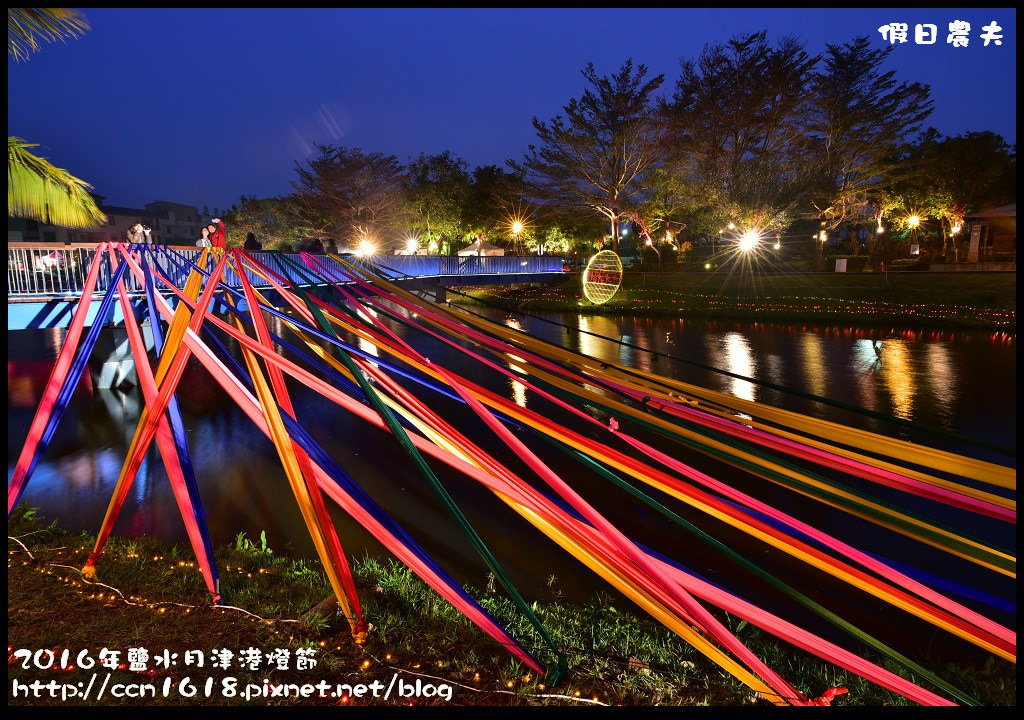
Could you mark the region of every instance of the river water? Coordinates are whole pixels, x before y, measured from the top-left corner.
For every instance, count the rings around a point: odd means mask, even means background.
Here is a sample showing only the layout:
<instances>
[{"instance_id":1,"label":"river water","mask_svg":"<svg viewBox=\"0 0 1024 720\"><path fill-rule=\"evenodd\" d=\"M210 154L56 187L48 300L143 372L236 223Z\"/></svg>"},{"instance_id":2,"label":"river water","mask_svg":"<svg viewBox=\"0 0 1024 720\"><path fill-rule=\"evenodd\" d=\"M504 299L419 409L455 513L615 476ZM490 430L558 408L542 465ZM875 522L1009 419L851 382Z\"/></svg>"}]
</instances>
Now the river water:
<instances>
[{"instance_id":1,"label":"river water","mask_svg":"<svg viewBox=\"0 0 1024 720\"><path fill-rule=\"evenodd\" d=\"M1015 333L916 331L669 319L548 314L526 317L474 306L473 312L588 355L888 435L962 451L1013 466L1015 459L756 384L737 376L766 381L1010 448L1016 448ZM240 531L257 538L263 530L273 550L310 557L315 554L273 448L193 359L187 370L179 397L214 545L230 543ZM87 373L23 497L45 517L69 529L98 529L141 411L136 390L99 390ZM482 588L487 572L392 438L296 386L293 398L301 421L338 462L460 581ZM487 492L435 462L434 469L529 600L551 590L580 600L607 586ZM704 456L677 450L681 459L772 502L862 548L1013 601L1015 582L940 553L914 546L891 532L805 500ZM791 608L771 590L748 579L616 490L608 488L554 450L536 450L597 507L631 535L705 576L782 613ZM30 330L9 333L9 478L61 343L61 331ZM184 528L158 455L151 449L115 527L115 535L151 535L184 542ZM482 372L478 365L430 338L398 328L425 355L527 407L547 413L543 402L520 384ZM804 572L795 563L771 556L765 547L693 511L673 506L680 514L780 574ZM435 409L501 459L517 463L464 407L422 390ZM936 518L1015 552L1014 527L934 508ZM350 556L387 554L374 538L336 509L334 515L343 547ZM851 598L846 608L850 620L868 622L882 610L873 602ZM849 591L828 578L812 579L810 594L831 601ZM910 622L907 632L931 646L934 632ZM1014 615L995 612L996 619L1014 624ZM359 342L372 357L376 349Z\"/></svg>"}]
</instances>

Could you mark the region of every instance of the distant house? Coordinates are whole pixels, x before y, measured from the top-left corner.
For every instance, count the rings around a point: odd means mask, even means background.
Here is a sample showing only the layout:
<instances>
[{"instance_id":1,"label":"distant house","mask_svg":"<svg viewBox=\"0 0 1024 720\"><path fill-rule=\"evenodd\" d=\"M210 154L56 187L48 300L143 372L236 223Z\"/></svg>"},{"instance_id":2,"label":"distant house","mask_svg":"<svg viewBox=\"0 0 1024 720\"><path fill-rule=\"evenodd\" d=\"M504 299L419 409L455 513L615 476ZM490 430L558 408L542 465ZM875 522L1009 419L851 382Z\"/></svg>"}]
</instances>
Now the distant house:
<instances>
[{"instance_id":1,"label":"distant house","mask_svg":"<svg viewBox=\"0 0 1024 720\"><path fill-rule=\"evenodd\" d=\"M978 212L965 216L968 227L968 236L970 240L969 261L1015 261L1016 243L1016 203Z\"/></svg>"},{"instance_id":2,"label":"distant house","mask_svg":"<svg viewBox=\"0 0 1024 720\"><path fill-rule=\"evenodd\" d=\"M8 242L30 242L79 243L96 244L100 242L124 242L128 230L137 219L152 228L151 237L154 243L173 245L194 245L200 234L200 229L204 221L196 207L167 201L158 201L136 208L123 207L103 204L104 197L94 195L100 209L107 217L107 224L92 228L67 228L25 219L8 217Z\"/></svg>"}]
</instances>

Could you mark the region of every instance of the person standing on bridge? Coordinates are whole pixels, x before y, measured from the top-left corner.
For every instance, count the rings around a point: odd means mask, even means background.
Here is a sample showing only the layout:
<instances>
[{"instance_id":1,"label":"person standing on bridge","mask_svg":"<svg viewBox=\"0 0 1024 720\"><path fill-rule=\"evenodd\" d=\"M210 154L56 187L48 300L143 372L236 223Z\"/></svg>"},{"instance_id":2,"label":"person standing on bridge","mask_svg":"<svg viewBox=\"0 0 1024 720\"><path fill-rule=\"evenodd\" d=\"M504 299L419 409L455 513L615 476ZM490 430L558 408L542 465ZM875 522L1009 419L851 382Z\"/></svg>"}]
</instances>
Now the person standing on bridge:
<instances>
[{"instance_id":1,"label":"person standing on bridge","mask_svg":"<svg viewBox=\"0 0 1024 720\"><path fill-rule=\"evenodd\" d=\"M128 230L126 234L126 242L134 244L144 244L149 242L151 229L144 225L141 220L137 220Z\"/></svg>"},{"instance_id":2,"label":"person standing on bridge","mask_svg":"<svg viewBox=\"0 0 1024 720\"><path fill-rule=\"evenodd\" d=\"M243 247L245 250L252 251L258 251L262 250L262 245L256 238L254 232L249 232Z\"/></svg>"},{"instance_id":3,"label":"person standing on bridge","mask_svg":"<svg viewBox=\"0 0 1024 720\"><path fill-rule=\"evenodd\" d=\"M201 238L195 243L199 247L208 247L212 246L212 242L210 238L210 232L209 227L205 226L201 228Z\"/></svg>"},{"instance_id":4,"label":"person standing on bridge","mask_svg":"<svg viewBox=\"0 0 1024 720\"><path fill-rule=\"evenodd\" d=\"M226 248L226 237L224 225L220 218L213 218L208 226L210 234L210 240L214 248Z\"/></svg>"}]
</instances>

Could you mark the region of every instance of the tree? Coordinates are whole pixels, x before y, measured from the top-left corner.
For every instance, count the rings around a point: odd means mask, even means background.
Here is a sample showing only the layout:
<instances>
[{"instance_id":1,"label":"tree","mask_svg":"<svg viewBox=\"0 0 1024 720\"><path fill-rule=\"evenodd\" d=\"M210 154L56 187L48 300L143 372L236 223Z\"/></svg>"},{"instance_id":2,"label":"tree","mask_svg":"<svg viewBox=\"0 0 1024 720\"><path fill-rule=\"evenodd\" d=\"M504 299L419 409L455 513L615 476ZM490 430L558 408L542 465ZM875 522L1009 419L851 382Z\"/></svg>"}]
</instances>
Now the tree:
<instances>
[{"instance_id":1,"label":"tree","mask_svg":"<svg viewBox=\"0 0 1024 720\"><path fill-rule=\"evenodd\" d=\"M422 154L408 166L407 175L409 204L415 228L421 236L440 245L445 241L450 241L463 236L466 231L466 207L471 189L471 181L466 162L447 151L439 155Z\"/></svg>"},{"instance_id":2,"label":"tree","mask_svg":"<svg viewBox=\"0 0 1024 720\"><path fill-rule=\"evenodd\" d=\"M365 153L358 149L315 144L321 155L309 161L305 167L295 162L300 181L291 183L296 190L296 212L304 233L309 237L323 239L335 238L355 246L368 241L381 249L395 246L408 217L403 189L405 178L403 169L395 156L386 156L380 153Z\"/></svg>"},{"instance_id":3,"label":"tree","mask_svg":"<svg viewBox=\"0 0 1024 720\"><path fill-rule=\"evenodd\" d=\"M943 138L928 148L933 159L929 164L933 169L931 176L933 192L944 199L939 216L942 220L943 255L947 254L949 237L947 230L962 226L964 217L971 213L1013 203L1016 198L1016 159L1015 146L1011 146L998 134L988 131L983 131Z\"/></svg>"},{"instance_id":4,"label":"tree","mask_svg":"<svg viewBox=\"0 0 1024 720\"><path fill-rule=\"evenodd\" d=\"M262 242L264 249L291 249L297 243L306 238L297 230L296 196L288 196L280 198L264 198L248 197L243 195L240 200L240 206L233 206L225 216L229 242L234 245L241 245L250 231Z\"/></svg>"},{"instance_id":5,"label":"tree","mask_svg":"<svg viewBox=\"0 0 1024 720\"><path fill-rule=\"evenodd\" d=\"M510 185L514 184L514 176L495 164L475 168L472 173L472 178L464 209L465 222L470 233L495 236L509 226L507 199L515 194L509 191ZM521 182L516 184L521 187Z\"/></svg>"},{"instance_id":6,"label":"tree","mask_svg":"<svg viewBox=\"0 0 1024 720\"><path fill-rule=\"evenodd\" d=\"M91 185L30 152L27 148L39 146L9 135L8 196L9 215L37 220L67 227L91 227L104 224L107 218L99 209L89 192ZM8 8L8 53L16 62L27 61L31 53L40 50L40 39L50 42L77 37L90 28L83 14L75 10L63 8Z\"/></svg>"},{"instance_id":7,"label":"tree","mask_svg":"<svg viewBox=\"0 0 1024 720\"><path fill-rule=\"evenodd\" d=\"M921 124L933 110L929 86L917 82L897 84L894 71L881 72L881 68L893 47L872 50L868 36L858 36L852 42L842 45L827 44L823 70L814 73L811 84L812 102L807 114L809 130L815 141L816 153L823 177L827 180L814 204L827 229L834 229L844 222L871 214L870 194L880 180L885 159L899 154L899 149L920 130Z\"/></svg>"},{"instance_id":8,"label":"tree","mask_svg":"<svg viewBox=\"0 0 1024 720\"><path fill-rule=\"evenodd\" d=\"M8 211L10 216L27 218L66 227L91 227L104 224L107 218L99 209L89 192L91 186L63 169L54 166L46 160L31 153L26 148L38 146L9 135L8 191Z\"/></svg>"},{"instance_id":9,"label":"tree","mask_svg":"<svg viewBox=\"0 0 1024 720\"><path fill-rule=\"evenodd\" d=\"M756 230L785 227L806 204L815 176L807 160L808 143L803 119L807 111L810 74L820 58L810 56L794 38L782 38L775 49L768 44L765 31L732 38L725 43L706 46L697 61L683 61L671 102L661 105L668 124L667 147L671 168L658 184L663 189L679 183L679 175L687 178L697 202L689 203L696 218L704 217L721 227L729 221ZM712 226L704 231L717 232Z\"/></svg>"},{"instance_id":10,"label":"tree","mask_svg":"<svg viewBox=\"0 0 1024 720\"><path fill-rule=\"evenodd\" d=\"M38 52L41 48L40 39L50 42L63 41L68 38L76 38L91 28L84 15L76 10L64 8L8 8L9 54L16 62L27 61L31 52Z\"/></svg>"},{"instance_id":11,"label":"tree","mask_svg":"<svg viewBox=\"0 0 1024 720\"><path fill-rule=\"evenodd\" d=\"M906 217L915 215L938 222L942 240L941 257L948 256L953 229L962 227L964 218L969 213L1014 202L1016 181L1015 150L1000 135L990 132L970 132L953 137L945 137L933 128L929 128L913 143L908 144L899 155L891 160L883 173L884 178L874 195L877 209L899 227Z\"/></svg>"},{"instance_id":12,"label":"tree","mask_svg":"<svg viewBox=\"0 0 1024 720\"><path fill-rule=\"evenodd\" d=\"M631 58L611 77L598 77L592 62L581 72L589 85L580 99L572 99L563 109L566 116L558 115L548 123L532 119L540 145L531 144L522 164L513 166L522 171L532 191L538 198L566 208L584 208L600 214L609 222L614 250L618 250L618 221L641 191L643 175L659 161L662 126L652 110L651 96L663 82L664 74L645 81L648 68L641 64L634 70Z\"/></svg>"}]
</instances>

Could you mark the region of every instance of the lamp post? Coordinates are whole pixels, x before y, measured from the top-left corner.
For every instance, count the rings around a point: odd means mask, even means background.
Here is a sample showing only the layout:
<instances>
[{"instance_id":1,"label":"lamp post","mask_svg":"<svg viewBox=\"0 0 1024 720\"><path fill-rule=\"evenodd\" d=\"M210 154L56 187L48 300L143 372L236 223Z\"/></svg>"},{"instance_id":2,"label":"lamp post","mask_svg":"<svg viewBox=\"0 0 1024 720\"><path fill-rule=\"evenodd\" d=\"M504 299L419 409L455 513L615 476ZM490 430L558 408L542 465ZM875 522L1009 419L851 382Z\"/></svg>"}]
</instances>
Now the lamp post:
<instances>
[{"instance_id":1,"label":"lamp post","mask_svg":"<svg viewBox=\"0 0 1024 720\"><path fill-rule=\"evenodd\" d=\"M513 238L513 246L515 254L520 254L520 240L524 227L523 223L519 220L514 220L511 226L511 230Z\"/></svg>"},{"instance_id":2,"label":"lamp post","mask_svg":"<svg viewBox=\"0 0 1024 720\"><path fill-rule=\"evenodd\" d=\"M920 224L920 217L916 215L912 215L907 219L907 223L911 230L911 245L917 245L918 243L917 236L918 228Z\"/></svg>"},{"instance_id":3,"label":"lamp post","mask_svg":"<svg viewBox=\"0 0 1024 720\"><path fill-rule=\"evenodd\" d=\"M660 252L654 245L651 238L647 238L645 242L646 246L654 250L658 258L657 263L658 269L660 270L660 264L661 259L660 256Z\"/></svg>"},{"instance_id":4,"label":"lamp post","mask_svg":"<svg viewBox=\"0 0 1024 720\"><path fill-rule=\"evenodd\" d=\"M828 239L828 235L826 229L821 229L815 238L816 257L817 259L816 265L817 265L816 271L820 272L823 268L824 249Z\"/></svg>"}]
</instances>

